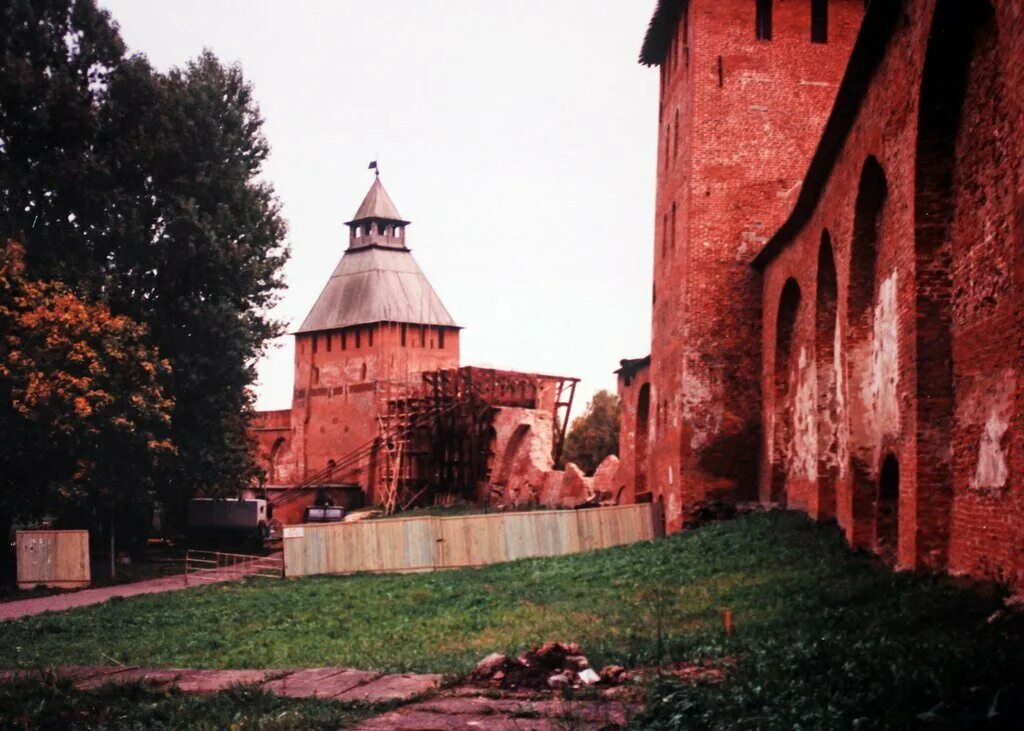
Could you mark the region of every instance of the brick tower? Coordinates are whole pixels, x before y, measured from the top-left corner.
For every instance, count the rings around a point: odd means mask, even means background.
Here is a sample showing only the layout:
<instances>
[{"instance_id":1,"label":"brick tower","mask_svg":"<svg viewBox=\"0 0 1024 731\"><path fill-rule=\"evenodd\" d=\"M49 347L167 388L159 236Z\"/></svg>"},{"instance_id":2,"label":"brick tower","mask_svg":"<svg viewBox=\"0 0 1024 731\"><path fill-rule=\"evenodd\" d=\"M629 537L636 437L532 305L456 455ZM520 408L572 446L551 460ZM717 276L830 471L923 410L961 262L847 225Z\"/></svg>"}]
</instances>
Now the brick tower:
<instances>
[{"instance_id":1,"label":"brick tower","mask_svg":"<svg viewBox=\"0 0 1024 731\"><path fill-rule=\"evenodd\" d=\"M349 245L317 300L295 334L295 372L291 423L293 472L287 481L299 482L372 441L378 433L377 412L388 385L416 381L423 371L459 367L459 329L418 265L407 245L407 220L403 219L377 176L352 220L345 223L349 230ZM363 461L334 475L331 481L368 487L368 466Z\"/></svg>"},{"instance_id":2,"label":"brick tower","mask_svg":"<svg viewBox=\"0 0 1024 731\"><path fill-rule=\"evenodd\" d=\"M690 507L703 499L757 499L760 438L760 280L749 263L792 208L840 82L864 11L864 0L660 0L641 49L641 62L661 69L651 355L647 404L625 404L624 413L647 415L647 425L626 425L643 432L647 461L637 453L637 474L643 472L644 489L654 501L663 501L668 529L679 529Z\"/></svg>"}]
</instances>

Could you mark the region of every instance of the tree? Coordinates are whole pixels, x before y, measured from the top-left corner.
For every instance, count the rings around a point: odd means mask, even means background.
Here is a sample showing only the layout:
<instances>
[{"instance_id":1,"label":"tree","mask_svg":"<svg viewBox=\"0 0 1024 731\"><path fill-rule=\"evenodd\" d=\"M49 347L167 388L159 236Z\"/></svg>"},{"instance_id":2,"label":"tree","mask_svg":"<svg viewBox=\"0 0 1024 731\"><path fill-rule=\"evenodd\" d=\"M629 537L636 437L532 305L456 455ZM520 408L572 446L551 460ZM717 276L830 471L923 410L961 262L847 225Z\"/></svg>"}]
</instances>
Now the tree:
<instances>
[{"instance_id":1,"label":"tree","mask_svg":"<svg viewBox=\"0 0 1024 731\"><path fill-rule=\"evenodd\" d=\"M146 337L172 365L167 395L173 400L172 438L179 452L154 477L165 500L182 502L194 493L221 494L237 491L259 473L246 432L257 358L282 328L265 314L282 286L285 227L272 187L259 178L269 150L252 90L238 67L225 67L208 51L182 69L159 74L142 56L126 57L115 23L90 0L7 0L0 12L0 234L23 240L29 274L38 279L63 281L76 293L146 325Z\"/></svg>"},{"instance_id":2,"label":"tree","mask_svg":"<svg viewBox=\"0 0 1024 731\"><path fill-rule=\"evenodd\" d=\"M107 125L109 163L105 166L133 179L118 191L125 215L109 233L116 264L107 276L112 306L146 323L175 370L170 392L175 401L174 440L181 453L167 477L170 495L231 493L259 475L246 432L255 362L269 340L282 329L265 314L283 285L280 272L287 255L282 245L286 229L271 187L258 178L270 149L261 134L262 122L251 91L238 67L224 68L209 51L184 68L160 76L138 59L123 65L111 82Z\"/></svg>"},{"instance_id":3,"label":"tree","mask_svg":"<svg viewBox=\"0 0 1024 731\"><path fill-rule=\"evenodd\" d=\"M170 366L147 341L145 327L124 316L114 315L105 304L86 302L61 283L33 281L26 278L22 246L11 242L0 248L0 444L0 511L6 522L0 526L0 537L6 537L12 518L38 518L47 513L65 517L65 524L84 525L98 507L148 499L154 486L150 477L175 451L169 437L172 406L162 386L170 374Z\"/></svg>"},{"instance_id":4,"label":"tree","mask_svg":"<svg viewBox=\"0 0 1024 731\"><path fill-rule=\"evenodd\" d=\"M591 476L603 460L610 455L617 455L618 451L620 403L618 396L603 389L594 394L583 415L574 419L567 437L562 457L562 464L573 462L587 474Z\"/></svg>"},{"instance_id":5,"label":"tree","mask_svg":"<svg viewBox=\"0 0 1024 731\"><path fill-rule=\"evenodd\" d=\"M0 6L0 243L14 237L26 245L29 269L45 279L65 281L77 289L87 281L94 291L102 286L100 263L105 257L94 234L106 228L109 215L104 197L108 184L98 148L109 79L122 63L125 47L109 15L90 1L58 0L5 0Z\"/></svg>"}]
</instances>

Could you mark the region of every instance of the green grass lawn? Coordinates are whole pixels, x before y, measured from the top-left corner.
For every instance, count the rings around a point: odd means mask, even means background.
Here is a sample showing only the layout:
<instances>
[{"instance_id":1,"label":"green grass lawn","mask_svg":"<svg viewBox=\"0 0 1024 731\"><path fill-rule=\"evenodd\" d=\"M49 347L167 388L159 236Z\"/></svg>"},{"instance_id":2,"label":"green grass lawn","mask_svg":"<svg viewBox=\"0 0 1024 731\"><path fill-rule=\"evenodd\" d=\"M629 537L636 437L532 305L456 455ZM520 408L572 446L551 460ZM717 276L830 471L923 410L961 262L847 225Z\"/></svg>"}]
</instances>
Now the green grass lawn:
<instances>
[{"instance_id":1,"label":"green grass lawn","mask_svg":"<svg viewBox=\"0 0 1024 731\"><path fill-rule=\"evenodd\" d=\"M52 678L32 678L0 685L0 729L30 729L64 731L71 729L144 729L148 731L186 729L201 731L255 729L293 730L342 728L351 726L381 710L370 706L358 706L314 699L302 700L284 698L249 688L238 688L211 695L189 695L175 691L160 690L142 685L110 686L91 692L78 692L67 682Z\"/></svg>"},{"instance_id":2,"label":"green grass lawn","mask_svg":"<svg viewBox=\"0 0 1024 731\"><path fill-rule=\"evenodd\" d=\"M757 514L659 541L580 555L429 574L262 580L115 601L99 606L0 624L0 658L9 667L113 663L199 667L276 668L335 665L392 671L464 672L491 651L516 652L550 639L578 641L594 663L647 664L670 658L736 658L725 685L684 688L665 683L653 689L645 725L669 728L827 728L895 726L965 727L1009 712L1009 703L1024 695L1024 646L1018 626L984 621L999 605L997 595L960 588L952 579L891 572L869 557L848 550L835 528L822 527L795 513ZM721 612L731 607L738 631L731 639L722 632Z\"/></svg>"}]
</instances>

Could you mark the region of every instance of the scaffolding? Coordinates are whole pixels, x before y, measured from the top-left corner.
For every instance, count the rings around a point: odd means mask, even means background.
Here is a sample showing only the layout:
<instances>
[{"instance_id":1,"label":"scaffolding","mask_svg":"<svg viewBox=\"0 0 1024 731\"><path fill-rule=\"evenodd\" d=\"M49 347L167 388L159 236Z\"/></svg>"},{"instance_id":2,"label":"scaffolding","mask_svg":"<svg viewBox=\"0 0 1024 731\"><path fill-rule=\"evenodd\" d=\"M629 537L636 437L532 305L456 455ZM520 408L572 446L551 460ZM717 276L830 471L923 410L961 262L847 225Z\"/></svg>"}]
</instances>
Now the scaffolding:
<instances>
[{"instance_id":1,"label":"scaffolding","mask_svg":"<svg viewBox=\"0 0 1024 731\"><path fill-rule=\"evenodd\" d=\"M368 465L368 499L381 505L387 515L417 505L431 505L459 499L473 500L479 497L481 488L488 483L495 436L492 419L499 408L550 409L554 420L553 460L559 461L578 379L475 367L465 367L422 372L420 380L378 380L377 435L299 483L297 489L328 484L333 476L357 465Z\"/></svg>"}]
</instances>

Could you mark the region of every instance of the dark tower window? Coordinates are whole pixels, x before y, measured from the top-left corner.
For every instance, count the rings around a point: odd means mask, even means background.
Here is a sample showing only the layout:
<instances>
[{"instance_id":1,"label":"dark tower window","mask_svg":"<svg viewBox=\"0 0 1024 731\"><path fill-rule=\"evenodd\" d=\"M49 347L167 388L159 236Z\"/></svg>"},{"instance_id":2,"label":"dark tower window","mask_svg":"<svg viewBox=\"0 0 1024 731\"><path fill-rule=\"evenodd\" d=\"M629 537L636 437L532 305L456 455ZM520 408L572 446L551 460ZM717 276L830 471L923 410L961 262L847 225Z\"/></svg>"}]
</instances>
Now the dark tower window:
<instances>
[{"instance_id":1,"label":"dark tower window","mask_svg":"<svg viewBox=\"0 0 1024 731\"><path fill-rule=\"evenodd\" d=\"M347 347L347 334L344 330L341 333L341 349L346 351Z\"/></svg>"},{"instance_id":2,"label":"dark tower window","mask_svg":"<svg viewBox=\"0 0 1024 731\"><path fill-rule=\"evenodd\" d=\"M372 326L368 328L368 344L371 348L373 346L374 334L374 329Z\"/></svg>"},{"instance_id":3,"label":"dark tower window","mask_svg":"<svg viewBox=\"0 0 1024 731\"><path fill-rule=\"evenodd\" d=\"M426 347L426 334L427 326L420 326L420 348Z\"/></svg>"},{"instance_id":4,"label":"dark tower window","mask_svg":"<svg viewBox=\"0 0 1024 731\"><path fill-rule=\"evenodd\" d=\"M756 15L755 28L757 40L772 40L772 0L756 0Z\"/></svg>"},{"instance_id":5,"label":"dark tower window","mask_svg":"<svg viewBox=\"0 0 1024 731\"><path fill-rule=\"evenodd\" d=\"M811 0L811 41L815 43L827 43L828 39L828 4L827 0Z\"/></svg>"},{"instance_id":6,"label":"dark tower window","mask_svg":"<svg viewBox=\"0 0 1024 731\"><path fill-rule=\"evenodd\" d=\"M664 167L667 172L669 165L669 159L671 147L670 143L671 141L671 122L670 120L664 136Z\"/></svg>"},{"instance_id":7,"label":"dark tower window","mask_svg":"<svg viewBox=\"0 0 1024 731\"><path fill-rule=\"evenodd\" d=\"M678 107L675 112L674 127L674 156L678 156L679 146L679 112Z\"/></svg>"},{"instance_id":8,"label":"dark tower window","mask_svg":"<svg viewBox=\"0 0 1024 731\"><path fill-rule=\"evenodd\" d=\"M318 352L318 337L315 333L312 340L312 351L314 354Z\"/></svg>"},{"instance_id":9,"label":"dark tower window","mask_svg":"<svg viewBox=\"0 0 1024 731\"><path fill-rule=\"evenodd\" d=\"M357 349L361 347L361 331L358 327L355 330L355 346Z\"/></svg>"},{"instance_id":10,"label":"dark tower window","mask_svg":"<svg viewBox=\"0 0 1024 731\"><path fill-rule=\"evenodd\" d=\"M332 334L330 333L325 334L326 348L327 352L331 352L332 348Z\"/></svg>"},{"instance_id":11,"label":"dark tower window","mask_svg":"<svg viewBox=\"0 0 1024 731\"><path fill-rule=\"evenodd\" d=\"M401 346L406 346L407 342L407 324L403 323L400 327L400 334Z\"/></svg>"},{"instance_id":12,"label":"dark tower window","mask_svg":"<svg viewBox=\"0 0 1024 731\"><path fill-rule=\"evenodd\" d=\"M438 345L439 349L445 349L445 332L444 328L438 328Z\"/></svg>"},{"instance_id":13,"label":"dark tower window","mask_svg":"<svg viewBox=\"0 0 1024 731\"><path fill-rule=\"evenodd\" d=\"M674 252L676 239L676 221L677 203L673 201L672 208L670 238L670 247Z\"/></svg>"}]
</instances>

